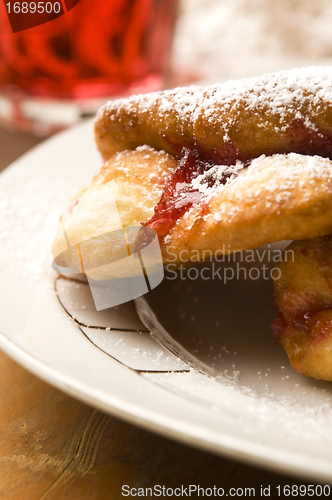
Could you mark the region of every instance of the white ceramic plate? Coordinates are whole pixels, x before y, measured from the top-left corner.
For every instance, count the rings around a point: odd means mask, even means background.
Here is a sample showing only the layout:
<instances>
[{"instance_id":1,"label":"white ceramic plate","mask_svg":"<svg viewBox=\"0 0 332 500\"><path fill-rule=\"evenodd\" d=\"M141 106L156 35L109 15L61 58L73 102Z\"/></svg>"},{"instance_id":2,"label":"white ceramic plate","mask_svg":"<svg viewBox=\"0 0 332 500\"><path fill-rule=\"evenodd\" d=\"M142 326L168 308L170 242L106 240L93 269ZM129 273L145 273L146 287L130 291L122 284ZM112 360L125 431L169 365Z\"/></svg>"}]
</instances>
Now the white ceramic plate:
<instances>
[{"instance_id":1,"label":"white ceramic plate","mask_svg":"<svg viewBox=\"0 0 332 500\"><path fill-rule=\"evenodd\" d=\"M132 303L107 311L94 312L88 285L62 279L52 270L43 245L43 222L50 211L63 203L76 188L88 182L101 163L93 141L92 123L88 122L53 138L23 157L0 176L0 332L0 347L32 372L66 392L101 409L161 434L234 458L283 472L323 481L332 481L332 384L314 381L293 373L281 348L276 346L268 327L274 316L271 280L232 280L225 285L218 279L174 279L171 272L154 291L136 301L139 319ZM223 266L235 265L225 262Z\"/></svg>"}]
</instances>

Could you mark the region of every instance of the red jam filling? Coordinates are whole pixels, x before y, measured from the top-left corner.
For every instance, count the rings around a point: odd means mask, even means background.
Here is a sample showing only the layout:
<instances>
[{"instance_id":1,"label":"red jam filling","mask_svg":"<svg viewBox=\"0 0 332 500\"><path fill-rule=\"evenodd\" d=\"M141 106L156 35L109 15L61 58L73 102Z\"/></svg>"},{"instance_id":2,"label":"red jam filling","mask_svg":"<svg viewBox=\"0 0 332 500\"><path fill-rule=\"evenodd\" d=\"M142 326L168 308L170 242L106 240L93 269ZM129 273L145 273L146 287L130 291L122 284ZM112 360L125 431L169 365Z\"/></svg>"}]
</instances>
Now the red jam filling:
<instances>
[{"instance_id":1,"label":"red jam filling","mask_svg":"<svg viewBox=\"0 0 332 500\"><path fill-rule=\"evenodd\" d=\"M331 310L332 305L331 303L317 305L316 306L308 304L306 310L300 310L294 311L288 315L288 323L283 313L279 310L276 317L271 325L272 332L276 340L279 342L282 336L289 327L300 332L309 333L310 331L310 324L314 316L324 311ZM323 323L320 328L316 328L316 336L315 341L318 341L326 336L326 332Z\"/></svg>"},{"instance_id":2,"label":"red jam filling","mask_svg":"<svg viewBox=\"0 0 332 500\"><path fill-rule=\"evenodd\" d=\"M222 150L203 151L196 147L182 149L178 166L166 181L160 201L155 207L153 216L142 225L154 228L159 238L167 235L181 217L195 204L199 204L202 198L201 194L192 184L193 179L207 171L214 165L235 165L237 160L243 162L245 167L249 165L252 159L263 154L271 155L278 153L297 153L307 155L317 155L332 159L332 136L315 129L306 127L304 120L294 120L288 131L288 144L283 151L277 150L268 151L259 150L251 157L245 157L237 146L235 142L231 140L223 144ZM213 186L215 178L206 176L209 187ZM220 183L225 183L230 174L225 173L225 178ZM174 145L174 149L178 150L178 145Z\"/></svg>"},{"instance_id":3,"label":"red jam filling","mask_svg":"<svg viewBox=\"0 0 332 500\"><path fill-rule=\"evenodd\" d=\"M278 341L288 326L287 322L284 317L280 309L276 317L271 325L272 332L277 342Z\"/></svg>"},{"instance_id":4,"label":"red jam filling","mask_svg":"<svg viewBox=\"0 0 332 500\"><path fill-rule=\"evenodd\" d=\"M151 227L156 231L159 237L166 235L176 222L192 205L200 203L202 196L200 192L192 186L192 182L196 177L203 174L211 168L214 164L207 161L200 160L198 150L183 149L182 155L175 170L167 180L165 184L160 202L155 206L155 214L144 225ZM212 176L207 179L209 187L215 183ZM226 175L224 181L226 183Z\"/></svg>"}]
</instances>

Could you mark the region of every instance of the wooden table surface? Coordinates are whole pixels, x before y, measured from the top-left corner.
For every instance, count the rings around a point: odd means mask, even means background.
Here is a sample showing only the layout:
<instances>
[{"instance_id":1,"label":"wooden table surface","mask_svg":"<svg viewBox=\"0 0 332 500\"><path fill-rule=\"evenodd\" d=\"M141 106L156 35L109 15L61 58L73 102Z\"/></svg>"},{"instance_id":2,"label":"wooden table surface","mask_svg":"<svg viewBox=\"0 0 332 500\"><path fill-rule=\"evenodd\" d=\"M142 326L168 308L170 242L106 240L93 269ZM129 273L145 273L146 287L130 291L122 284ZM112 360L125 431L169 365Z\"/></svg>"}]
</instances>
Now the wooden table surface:
<instances>
[{"instance_id":1,"label":"wooden table surface","mask_svg":"<svg viewBox=\"0 0 332 500\"><path fill-rule=\"evenodd\" d=\"M122 485L139 488L145 488L156 484L174 488L183 485L195 484L205 488L216 486L225 488L256 487L256 497L260 497L260 487L271 485L271 493L279 485L305 484L303 479L282 476L207 453L164 438L141 429L96 410L68 396L32 375L0 351L0 499L13 500L69 499L73 500L104 499L110 500L123 498L121 491ZM39 142L38 138L16 135L0 129L0 170Z\"/></svg>"}]
</instances>

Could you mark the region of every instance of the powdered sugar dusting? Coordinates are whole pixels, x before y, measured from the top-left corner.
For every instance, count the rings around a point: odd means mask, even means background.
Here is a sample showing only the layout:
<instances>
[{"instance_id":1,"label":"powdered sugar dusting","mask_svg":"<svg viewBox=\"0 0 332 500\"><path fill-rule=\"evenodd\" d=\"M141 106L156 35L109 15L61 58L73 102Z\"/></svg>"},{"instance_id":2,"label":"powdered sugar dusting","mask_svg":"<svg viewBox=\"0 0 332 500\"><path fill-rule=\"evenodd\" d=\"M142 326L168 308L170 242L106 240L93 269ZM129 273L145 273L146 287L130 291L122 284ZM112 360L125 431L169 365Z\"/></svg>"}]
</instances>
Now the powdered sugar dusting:
<instances>
[{"instance_id":1,"label":"powdered sugar dusting","mask_svg":"<svg viewBox=\"0 0 332 500\"><path fill-rule=\"evenodd\" d=\"M143 95L134 96L128 99L121 99L109 102L99 112L97 116L101 116L105 110L109 112L111 120L115 119L117 112L123 110L128 113L143 113L148 119L151 112L151 117L157 113L165 118L165 123L169 114L175 115L180 125L189 122L193 128L193 135L202 118L213 126L219 125L224 132L224 140L227 140L230 127L240 118L239 114L246 110L255 115L257 119L256 127L264 127L266 120L275 117L275 124L276 130L284 130L287 125L287 120L290 114L297 118L304 118L304 126L315 130L316 126L309 117L321 112L321 106L332 103L332 67L314 67L296 68L292 70L281 71L250 79L232 80L222 84L217 84L203 88L195 86L187 87L181 87L171 90ZM224 113L232 110L230 120L226 122L220 110Z\"/></svg>"},{"instance_id":2,"label":"powdered sugar dusting","mask_svg":"<svg viewBox=\"0 0 332 500\"><path fill-rule=\"evenodd\" d=\"M244 168L244 164L238 160L235 165L228 166L226 165L216 165L207 170L202 174L193 179L192 184L193 189L197 190L202 196L201 201L205 202L209 199L221 189L222 189L233 180L237 177L240 171Z\"/></svg>"},{"instance_id":3,"label":"powdered sugar dusting","mask_svg":"<svg viewBox=\"0 0 332 500\"><path fill-rule=\"evenodd\" d=\"M307 156L291 153L287 155L280 154L269 157L262 155L254 160L247 166L238 160L234 166L216 165L192 180L192 188L201 194L200 201L206 202L218 196L221 191L232 189L232 198L236 203L229 212L229 207L225 208L230 216L241 211L243 201L250 196L252 206L263 196L266 202L266 209L290 200L298 190L301 190L303 199L309 200L312 195L312 187L321 194L330 192L332 185L332 161L316 156ZM214 215L216 219L221 220L220 211ZM237 187L232 186L233 181L237 183ZM308 184L311 192L305 189ZM252 178L255 182L252 188ZM247 185L251 189L248 193ZM219 207L223 212L223 206Z\"/></svg>"},{"instance_id":4,"label":"powdered sugar dusting","mask_svg":"<svg viewBox=\"0 0 332 500\"><path fill-rule=\"evenodd\" d=\"M317 202L330 194L332 189L332 161L318 156L307 156L291 153L287 155L279 154L268 157L264 155L253 160L246 169L240 169L238 176L229 180L226 184L220 186L216 189L206 190L207 199L215 199L215 203L219 198L218 210L212 214L215 220L231 219L243 212L245 206L250 206L253 211L258 205L265 204L266 210L277 210L293 200L303 203L313 200ZM223 190L225 194L219 197ZM227 197L227 203L224 202Z\"/></svg>"},{"instance_id":5,"label":"powdered sugar dusting","mask_svg":"<svg viewBox=\"0 0 332 500\"><path fill-rule=\"evenodd\" d=\"M170 172L176 165L175 159L163 150L158 151L147 145L138 146L135 151L126 150L116 153L100 170L94 179L93 184L98 185L104 184L110 182L112 186L117 200L123 204L123 197L127 197L129 190L135 190L139 189L140 196L136 196L135 207L143 210L139 217L146 215L146 209L149 204L153 207L161 196L165 179Z\"/></svg>"},{"instance_id":6,"label":"powdered sugar dusting","mask_svg":"<svg viewBox=\"0 0 332 500\"><path fill-rule=\"evenodd\" d=\"M24 191L16 181L18 177L24 178L26 171L17 169L3 173L0 191L0 220L1 232L0 237L1 257L7 264L5 273L16 276L20 276L37 286L42 286L46 276L54 273L47 257L44 239L44 223L46 218L56 207L61 206L74 188L70 183L63 180L53 180L51 190L49 179L43 178L27 180L24 185ZM8 263L14 262L13 267Z\"/></svg>"},{"instance_id":7,"label":"powdered sugar dusting","mask_svg":"<svg viewBox=\"0 0 332 500\"><path fill-rule=\"evenodd\" d=\"M307 114L315 113L315 109L323 102L332 103L332 67L310 67L264 75L258 78L244 79L237 81L230 81L220 85L214 85L207 88L195 113L196 120L202 114L212 122L216 120L220 105L225 109L232 109L230 126L239 118L238 113L246 109L255 113L258 120L257 126L264 126L264 122L272 116L277 117L276 130L286 130L288 123L288 118L291 114L298 119L304 118L305 128L317 129L310 119L309 115L303 116L301 112L305 104Z\"/></svg>"}]
</instances>

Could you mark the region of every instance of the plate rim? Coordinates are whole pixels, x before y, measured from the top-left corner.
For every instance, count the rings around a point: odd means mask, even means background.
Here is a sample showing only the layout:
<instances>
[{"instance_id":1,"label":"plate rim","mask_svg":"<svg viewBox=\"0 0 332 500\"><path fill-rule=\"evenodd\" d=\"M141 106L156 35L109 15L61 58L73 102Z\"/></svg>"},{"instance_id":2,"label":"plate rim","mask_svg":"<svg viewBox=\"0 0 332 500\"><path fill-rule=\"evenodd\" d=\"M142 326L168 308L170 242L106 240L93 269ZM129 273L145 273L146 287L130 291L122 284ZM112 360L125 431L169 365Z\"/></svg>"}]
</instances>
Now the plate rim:
<instances>
[{"instance_id":1,"label":"plate rim","mask_svg":"<svg viewBox=\"0 0 332 500\"><path fill-rule=\"evenodd\" d=\"M15 343L0 331L0 347L8 356L31 373L44 381L75 399L117 418L124 420L128 423L158 434L166 438L175 440L189 446L198 448L208 452L266 470L292 477L296 476L308 481L308 476L315 480L331 481L332 473L330 466L325 461L310 458L310 462L299 453L273 448L270 444L267 449L264 445L249 443L243 439L236 439L223 433L218 433L226 442L228 436L228 443L214 445L213 440L208 441L193 432L186 433L176 425L178 421L173 419L174 425L170 427L158 419L148 418L148 413L144 416L140 414L139 408L135 406L136 412L130 412L115 402L111 405L99 398L94 397L88 388L81 390L80 383L52 368ZM158 415L149 411L150 415ZM269 454L263 452L269 449ZM313 462L316 466L312 467Z\"/></svg>"}]
</instances>

